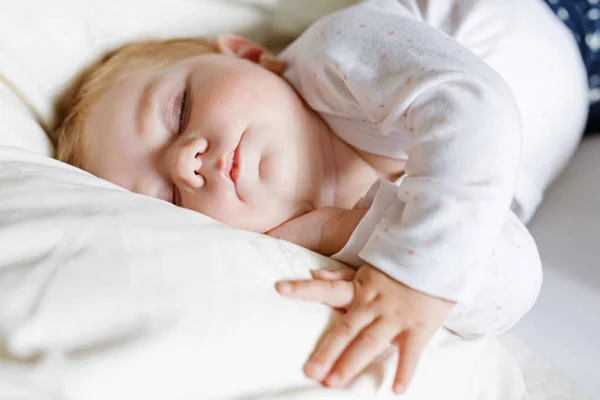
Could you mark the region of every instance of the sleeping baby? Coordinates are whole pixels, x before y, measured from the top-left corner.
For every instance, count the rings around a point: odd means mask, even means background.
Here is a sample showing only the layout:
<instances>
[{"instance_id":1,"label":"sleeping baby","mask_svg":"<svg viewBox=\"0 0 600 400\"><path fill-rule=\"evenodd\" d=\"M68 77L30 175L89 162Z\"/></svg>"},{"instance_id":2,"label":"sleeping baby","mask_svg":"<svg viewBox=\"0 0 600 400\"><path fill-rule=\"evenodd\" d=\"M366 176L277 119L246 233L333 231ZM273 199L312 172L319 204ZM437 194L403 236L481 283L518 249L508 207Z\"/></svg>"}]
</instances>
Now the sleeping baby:
<instances>
[{"instance_id":1,"label":"sleeping baby","mask_svg":"<svg viewBox=\"0 0 600 400\"><path fill-rule=\"evenodd\" d=\"M277 283L277 291L289 297L321 302L345 311L318 345L304 369L307 376L333 387L344 387L390 344L398 348L400 355L393 390L402 394L409 384L423 348L441 326L465 337L502 333L519 321L535 303L541 283L541 265L536 246L520 217L515 185L520 166L522 131L519 109L506 82L487 64L450 37L422 22L413 1L371 0L326 17L311 26L277 57L246 38L225 34L214 40L196 38L140 41L112 51L85 70L59 99L55 130L58 158L126 189L196 211L228 225L286 239L352 266L338 271L316 271L314 280Z\"/></svg>"}]
</instances>

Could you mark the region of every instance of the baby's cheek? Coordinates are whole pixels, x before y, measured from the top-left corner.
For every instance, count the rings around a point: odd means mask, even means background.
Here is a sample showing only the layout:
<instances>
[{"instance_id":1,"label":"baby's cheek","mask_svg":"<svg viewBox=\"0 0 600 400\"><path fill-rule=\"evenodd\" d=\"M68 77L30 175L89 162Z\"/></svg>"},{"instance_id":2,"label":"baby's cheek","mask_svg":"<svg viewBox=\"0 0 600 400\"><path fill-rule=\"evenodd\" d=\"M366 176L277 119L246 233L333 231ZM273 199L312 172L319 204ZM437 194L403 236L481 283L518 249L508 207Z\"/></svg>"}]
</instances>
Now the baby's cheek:
<instances>
[{"instance_id":1,"label":"baby's cheek","mask_svg":"<svg viewBox=\"0 0 600 400\"><path fill-rule=\"evenodd\" d=\"M243 204L237 199L228 199L223 196L210 197L206 196L203 200L198 199L194 205L190 208L221 223L235 228L253 231L262 233L261 231L266 223L265 218L257 218L252 216L258 214L248 206ZM259 213L263 215L268 216L268 213Z\"/></svg>"},{"instance_id":2,"label":"baby's cheek","mask_svg":"<svg viewBox=\"0 0 600 400\"><path fill-rule=\"evenodd\" d=\"M182 205L184 207L202 214L211 218L219 222L232 227L259 233L264 233L271 230L294 217L297 210L292 209L290 205L282 201L275 195L252 197L246 199L247 202L241 201L232 193L226 192L214 193L207 190L196 194L192 197L186 199Z\"/></svg>"},{"instance_id":3,"label":"baby's cheek","mask_svg":"<svg viewBox=\"0 0 600 400\"><path fill-rule=\"evenodd\" d=\"M202 214L221 222L226 223L224 220L231 212L227 202L220 196L213 195L205 189L200 189L203 193L195 193L192 195L183 199L181 206L183 207Z\"/></svg>"}]
</instances>

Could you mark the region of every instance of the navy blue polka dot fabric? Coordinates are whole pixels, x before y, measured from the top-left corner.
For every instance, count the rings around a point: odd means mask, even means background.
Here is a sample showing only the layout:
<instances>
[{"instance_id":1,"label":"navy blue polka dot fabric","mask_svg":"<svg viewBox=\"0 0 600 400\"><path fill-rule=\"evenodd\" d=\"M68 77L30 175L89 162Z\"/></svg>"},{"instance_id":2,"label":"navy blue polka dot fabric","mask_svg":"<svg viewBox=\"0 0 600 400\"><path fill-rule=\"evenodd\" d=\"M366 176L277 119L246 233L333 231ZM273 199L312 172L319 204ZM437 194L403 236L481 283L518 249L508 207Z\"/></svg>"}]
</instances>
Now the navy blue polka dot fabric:
<instances>
[{"instance_id":1,"label":"navy blue polka dot fabric","mask_svg":"<svg viewBox=\"0 0 600 400\"><path fill-rule=\"evenodd\" d=\"M596 133L600 132L600 0L544 0L557 16L572 32L578 44L583 60L588 71L590 110L586 132L591 133Z\"/></svg>"}]
</instances>

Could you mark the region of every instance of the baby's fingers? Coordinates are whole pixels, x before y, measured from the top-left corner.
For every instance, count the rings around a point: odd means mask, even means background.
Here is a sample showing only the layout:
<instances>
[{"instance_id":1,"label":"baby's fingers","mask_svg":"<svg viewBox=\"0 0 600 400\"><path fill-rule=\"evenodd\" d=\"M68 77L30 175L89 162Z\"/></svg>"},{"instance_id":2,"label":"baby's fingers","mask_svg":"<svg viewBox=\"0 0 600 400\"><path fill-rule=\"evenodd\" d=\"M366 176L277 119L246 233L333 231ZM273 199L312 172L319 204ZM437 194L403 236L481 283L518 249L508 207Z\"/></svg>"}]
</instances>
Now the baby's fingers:
<instances>
[{"instance_id":1,"label":"baby's fingers","mask_svg":"<svg viewBox=\"0 0 600 400\"><path fill-rule=\"evenodd\" d=\"M315 279L328 280L342 280L349 281L353 280L356 274L356 270L352 268L344 268L339 270L332 270L322 269L314 271L312 274Z\"/></svg>"},{"instance_id":2,"label":"baby's fingers","mask_svg":"<svg viewBox=\"0 0 600 400\"><path fill-rule=\"evenodd\" d=\"M325 382L330 386L344 387L360 373L391 344L392 340L398 333L398 327L388 323L381 319L376 319L373 323L364 329L360 333L338 359Z\"/></svg>"},{"instance_id":3,"label":"baby's fingers","mask_svg":"<svg viewBox=\"0 0 600 400\"><path fill-rule=\"evenodd\" d=\"M321 341L318 345L304 369L307 376L315 380L322 381L328 375L331 368L348 346L365 327L372 323L373 319L373 314L365 309L358 309L346 313L339 319ZM333 386L339 386L341 380L339 376L329 376L327 383Z\"/></svg>"},{"instance_id":4,"label":"baby's fingers","mask_svg":"<svg viewBox=\"0 0 600 400\"><path fill-rule=\"evenodd\" d=\"M340 280L308 280L304 281L286 281L277 283L276 288L279 293L287 297L322 303L335 308L347 308L351 302L354 296L354 286L351 282Z\"/></svg>"},{"instance_id":5,"label":"baby's fingers","mask_svg":"<svg viewBox=\"0 0 600 400\"><path fill-rule=\"evenodd\" d=\"M414 331L406 331L398 338L397 342L399 350L399 357L398 366L394 382L393 391L398 394L403 394L406 390L411 382L421 354L429 338L424 332Z\"/></svg>"}]
</instances>

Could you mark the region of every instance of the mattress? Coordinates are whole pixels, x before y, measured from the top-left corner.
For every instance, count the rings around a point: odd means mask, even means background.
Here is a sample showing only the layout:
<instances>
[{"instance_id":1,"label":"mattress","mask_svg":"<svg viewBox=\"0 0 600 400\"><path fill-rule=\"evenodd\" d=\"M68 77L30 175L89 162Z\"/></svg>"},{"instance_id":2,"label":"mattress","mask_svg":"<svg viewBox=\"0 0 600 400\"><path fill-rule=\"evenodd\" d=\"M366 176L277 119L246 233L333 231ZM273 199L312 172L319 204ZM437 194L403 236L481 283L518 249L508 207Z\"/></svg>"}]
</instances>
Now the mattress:
<instances>
[{"instance_id":1,"label":"mattress","mask_svg":"<svg viewBox=\"0 0 600 400\"><path fill-rule=\"evenodd\" d=\"M545 359L539 355L533 350L514 333L508 333L501 336L501 341L511 354L516 360L523 374L528 394L530 400L579 400L590 399L587 395L575 387Z\"/></svg>"}]
</instances>

